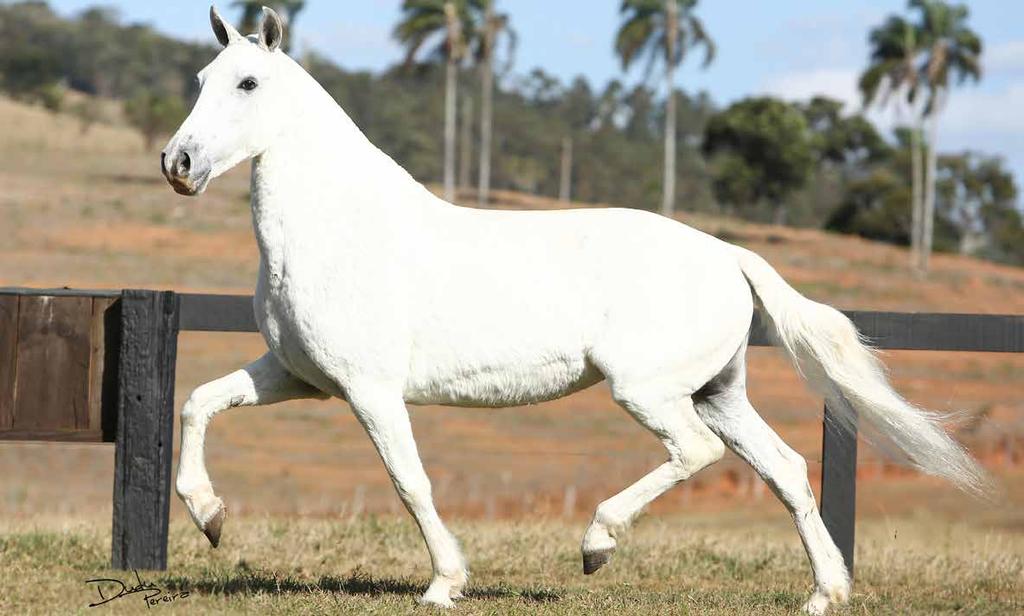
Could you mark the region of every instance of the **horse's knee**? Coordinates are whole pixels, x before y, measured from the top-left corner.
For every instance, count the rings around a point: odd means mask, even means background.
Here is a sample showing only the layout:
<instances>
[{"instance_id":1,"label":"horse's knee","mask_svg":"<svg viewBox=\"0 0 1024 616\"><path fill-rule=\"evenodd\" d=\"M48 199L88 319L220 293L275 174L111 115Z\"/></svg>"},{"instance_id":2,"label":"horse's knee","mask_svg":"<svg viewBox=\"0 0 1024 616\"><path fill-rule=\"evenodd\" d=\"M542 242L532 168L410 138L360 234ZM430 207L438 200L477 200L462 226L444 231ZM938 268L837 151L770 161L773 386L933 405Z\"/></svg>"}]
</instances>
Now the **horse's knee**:
<instances>
[{"instance_id":1,"label":"horse's knee","mask_svg":"<svg viewBox=\"0 0 1024 616\"><path fill-rule=\"evenodd\" d=\"M208 408L213 399L212 391L208 383L198 387L191 392L182 408L180 415L181 421L183 425L191 425L198 421L208 413Z\"/></svg>"},{"instance_id":2,"label":"horse's knee","mask_svg":"<svg viewBox=\"0 0 1024 616\"><path fill-rule=\"evenodd\" d=\"M180 415L183 426L202 425L215 414L224 409L251 404L246 395L240 393L230 394L220 387L218 382L214 381L200 386L192 391L182 408Z\"/></svg>"}]
</instances>

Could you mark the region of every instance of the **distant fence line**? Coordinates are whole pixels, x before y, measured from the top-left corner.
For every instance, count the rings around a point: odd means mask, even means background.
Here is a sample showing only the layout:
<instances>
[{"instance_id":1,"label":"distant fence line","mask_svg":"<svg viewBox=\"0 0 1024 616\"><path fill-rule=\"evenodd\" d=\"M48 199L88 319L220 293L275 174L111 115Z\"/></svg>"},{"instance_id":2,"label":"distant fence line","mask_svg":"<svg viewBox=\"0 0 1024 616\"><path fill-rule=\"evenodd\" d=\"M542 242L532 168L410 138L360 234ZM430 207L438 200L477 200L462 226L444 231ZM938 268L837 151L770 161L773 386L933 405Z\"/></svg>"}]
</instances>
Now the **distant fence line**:
<instances>
[{"instance_id":1,"label":"distant fence line","mask_svg":"<svg viewBox=\"0 0 1024 616\"><path fill-rule=\"evenodd\" d=\"M0 440L25 440L114 442L115 450L112 563L115 568L166 569L171 478L175 367L179 332L257 332L252 296L181 293L147 290L97 291L69 289L0 288ZM998 315L849 311L845 312L874 347L881 349L1024 353L1024 315ZM853 572L857 449L857 432L839 428L826 404L823 427L821 509L825 524ZM772 344L760 315L755 315L749 343L758 347Z\"/></svg>"}]
</instances>

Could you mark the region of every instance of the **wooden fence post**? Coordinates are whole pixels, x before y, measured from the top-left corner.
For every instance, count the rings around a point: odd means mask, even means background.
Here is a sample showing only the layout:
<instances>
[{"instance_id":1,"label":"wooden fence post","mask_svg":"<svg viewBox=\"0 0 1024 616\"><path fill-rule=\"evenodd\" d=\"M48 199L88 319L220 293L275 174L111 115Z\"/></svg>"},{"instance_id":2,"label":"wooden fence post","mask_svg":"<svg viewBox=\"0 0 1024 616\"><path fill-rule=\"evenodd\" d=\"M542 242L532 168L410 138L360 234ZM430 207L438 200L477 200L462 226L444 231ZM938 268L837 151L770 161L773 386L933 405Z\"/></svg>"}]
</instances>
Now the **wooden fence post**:
<instances>
[{"instance_id":1,"label":"wooden fence post","mask_svg":"<svg viewBox=\"0 0 1024 616\"><path fill-rule=\"evenodd\" d=\"M821 489L821 512L824 523L833 540L841 552L850 575L853 577L856 504L857 434L856 418L850 429L845 428L833 417L827 403L824 410Z\"/></svg>"},{"instance_id":2,"label":"wooden fence post","mask_svg":"<svg viewBox=\"0 0 1024 616\"><path fill-rule=\"evenodd\" d=\"M179 321L179 302L176 293L144 290L124 290L121 299L121 346L119 362L112 543L112 567L122 569L166 569L172 450L175 367Z\"/></svg>"}]
</instances>

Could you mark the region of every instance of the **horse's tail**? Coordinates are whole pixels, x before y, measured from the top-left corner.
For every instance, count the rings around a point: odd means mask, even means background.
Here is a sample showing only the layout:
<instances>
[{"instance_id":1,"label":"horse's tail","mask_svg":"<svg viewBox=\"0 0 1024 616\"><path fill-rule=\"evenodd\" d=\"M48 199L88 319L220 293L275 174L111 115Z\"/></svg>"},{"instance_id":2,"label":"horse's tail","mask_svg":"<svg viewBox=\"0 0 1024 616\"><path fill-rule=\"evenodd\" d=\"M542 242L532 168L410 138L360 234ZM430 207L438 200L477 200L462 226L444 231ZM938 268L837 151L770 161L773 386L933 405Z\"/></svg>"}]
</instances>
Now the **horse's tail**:
<instances>
[{"instance_id":1,"label":"horse's tail","mask_svg":"<svg viewBox=\"0 0 1024 616\"><path fill-rule=\"evenodd\" d=\"M859 421L869 439L885 453L926 473L944 478L966 492L984 496L989 485L988 477L973 458L943 428L945 416L915 407L899 395L889 384L884 366L862 339L852 322L838 310L804 297L793 288L760 256L743 248L735 247L736 255L741 269L768 316L775 336L787 352L797 369L828 402L831 413L843 428L850 429Z\"/></svg>"}]
</instances>

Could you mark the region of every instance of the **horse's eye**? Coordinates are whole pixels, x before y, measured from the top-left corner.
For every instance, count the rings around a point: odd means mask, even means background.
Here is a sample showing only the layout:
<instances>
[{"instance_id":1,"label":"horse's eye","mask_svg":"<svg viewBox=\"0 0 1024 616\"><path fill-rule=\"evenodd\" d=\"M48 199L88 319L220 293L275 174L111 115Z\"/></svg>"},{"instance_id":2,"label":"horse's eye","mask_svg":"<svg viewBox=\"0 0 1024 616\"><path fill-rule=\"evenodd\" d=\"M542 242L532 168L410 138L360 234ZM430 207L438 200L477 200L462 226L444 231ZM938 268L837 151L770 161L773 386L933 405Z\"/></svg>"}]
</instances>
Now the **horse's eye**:
<instances>
[{"instance_id":1,"label":"horse's eye","mask_svg":"<svg viewBox=\"0 0 1024 616\"><path fill-rule=\"evenodd\" d=\"M256 81L252 78L247 78L239 83L238 88L246 91L250 91L254 90L257 86Z\"/></svg>"}]
</instances>

